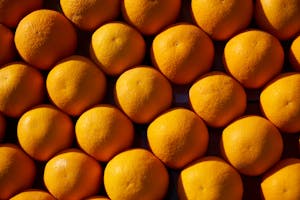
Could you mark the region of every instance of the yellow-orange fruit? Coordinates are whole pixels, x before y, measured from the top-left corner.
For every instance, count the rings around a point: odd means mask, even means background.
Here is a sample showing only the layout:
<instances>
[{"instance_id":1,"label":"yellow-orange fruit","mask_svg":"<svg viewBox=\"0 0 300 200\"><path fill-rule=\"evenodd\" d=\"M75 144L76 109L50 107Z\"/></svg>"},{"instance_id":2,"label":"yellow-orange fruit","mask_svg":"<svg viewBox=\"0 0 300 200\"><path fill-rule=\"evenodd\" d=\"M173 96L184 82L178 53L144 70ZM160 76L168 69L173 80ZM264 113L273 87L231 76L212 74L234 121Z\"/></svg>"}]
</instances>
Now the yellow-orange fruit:
<instances>
[{"instance_id":1,"label":"yellow-orange fruit","mask_svg":"<svg viewBox=\"0 0 300 200\"><path fill-rule=\"evenodd\" d=\"M12 31L8 28L1 24L0 25L0 47L1 45L0 52L0 66L12 61L15 56L16 52L15 53L14 39L14 35Z\"/></svg>"},{"instance_id":2,"label":"yellow-orange fruit","mask_svg":"<svg viewBox=\"0 0 300 200\"><path fill-rule=\"evenodd\" d=\"M296 71L300 71L300 36L299 36L295 38L292 43L289 50L289 60L291 65Z\"/></svg>"},{"instance_id":3,"label":"yellow-orange fruit","mask_svg":"<svg viewBox=\"0 0 300 200\"><path fill-rule=\"evenodd\" d=\"M19 193L11 198L9 199L12 200L56 200L52 195L45 191L40 190L36 190L30 189L32 190L27 190L20 193Z\"/></svg>"}]
</instances>

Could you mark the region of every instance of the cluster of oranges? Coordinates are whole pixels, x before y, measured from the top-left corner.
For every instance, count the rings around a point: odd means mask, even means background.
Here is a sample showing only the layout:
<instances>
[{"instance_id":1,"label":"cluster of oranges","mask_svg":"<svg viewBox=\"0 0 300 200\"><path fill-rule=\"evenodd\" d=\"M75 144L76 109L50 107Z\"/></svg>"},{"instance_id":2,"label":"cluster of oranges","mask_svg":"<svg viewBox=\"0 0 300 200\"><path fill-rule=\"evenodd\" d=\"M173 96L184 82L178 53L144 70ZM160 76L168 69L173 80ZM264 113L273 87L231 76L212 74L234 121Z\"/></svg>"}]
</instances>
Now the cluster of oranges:
<instances>
[{"instance_id":1,"label":"cluster of oranges","mask_svg":"<svg viewBox=\"0 0 300 200\"><path fill-rule=\"evenodd\" d=\"M264 199L300 200L300 161L299 157L300 107L300 0L115 0L62 0L58 1L36 0L0 0L0 199L24 200L29 199L44 200L61 199L66 200L95 199L129 200L184 199L227 200L254 199L258 196ZM245 195L248 177L257 177L255 194ZM297 149L286 156L283 151L290 145ZM252 100L260 107L253 112L250 105ZM213 146L217 151L208 150Z\"/></svg>"}]
</instances>

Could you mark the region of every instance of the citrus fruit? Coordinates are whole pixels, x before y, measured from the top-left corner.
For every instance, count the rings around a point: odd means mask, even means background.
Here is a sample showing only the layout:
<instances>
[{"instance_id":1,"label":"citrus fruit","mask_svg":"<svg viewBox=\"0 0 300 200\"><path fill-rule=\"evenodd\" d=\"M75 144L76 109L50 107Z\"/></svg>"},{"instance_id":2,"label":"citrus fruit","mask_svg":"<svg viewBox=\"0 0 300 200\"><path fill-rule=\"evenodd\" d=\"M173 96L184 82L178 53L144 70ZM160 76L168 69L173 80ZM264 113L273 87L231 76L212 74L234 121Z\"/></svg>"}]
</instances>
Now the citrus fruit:
<instances>
[{"instance_id":1,"label":"citrus fruit","mask_svg":"<svg viewBox=\"0 0 300 200\"><path fill-rule=\"evenodd\" d=\"M189 91L189 99L192 107L195 112L209 125L213 127L222 127L226 125L234 119L242 115L246 108L247 103L247 99L246 94L243 88L237 81L226 74L222 72L215 71L206 74L199 78L191 87Z\"/></svg>"},{"instance_id":2,"label":"citrus fruit","mask_svg":"<svg viewBox=\"0 0 300 200\"><path fill-rule=\"evenodd\" d=\"M77 116L94 105L100 102L105 95L106 85L106 79L102 71L98 69L96 65L91 61L89 59L82 56L77 56L75 55L70 57L66 58L58 63L49 73L47 77L46 84L47 90L50 98L55 105L70 115Z\"/></svg>"},{"instance_id":3,"label":"citrus fruit","mask_svg":"<svg viewBox=\"0 0 300 200\"><path fill-rule=\"evenodd\" d=\"M135 29L124 23L120 22L112 22L104 25L99 28L93 33L90 46L90 53L92 58L99 66L104 72L110 75L118 75L130 67L140 64L144 58L146 45L144 40L142 36Z\"/></svg>"},{"instance_id":4,"label":"citrus fruit","mask_svg":"<svg viewBox=\"0 0 300 200\"><path fill-rule=\"evenodd\" d=\"M0 143L5 134L6 125L6 121L3 115L0 113Z\"/></svg>"},{"instance_id":5,"label":"citrus fruit","mask_svg":"<svg viewBox=\"0 0 300 200\"><path fill-rule=\"evenodd\" d=\"M15 53L14 39L14 35L12 31L8 28L1 24L0 25L0 47L1 45L0 54L0 66L12 61L13 61L16 51Z\"/></svg>"},{"instance_id":6,"label":"citrus fruit","mask_svg":"<svg viewBox=\"0 0 300 200\"><path fill-rule=\"evenodd\" d=\"M289 60L291 65L296 71L300 71L300 36L299 36L295 38L292 43L289 50Z\"/></svg>"},{"instance_id":7,"label":"citrus fruit","mask_svg":"<svg viewBox=\"0 0 300 200\"><path fill-rule=\"evenodd\" d=\"M138 66L138 67L128 70L119 76L116 82L114 97L115 95L115 100L119 106L126 114L131 120L137 123L148 123L154 119L158 114L167 109L171 105L172 99L172 89L170 84L167 80L161 73L154 69L150 67L146 66Z\"/></svg>"},{"instance_id":8,"label":"citrus fruit","mask_svg":"<svg viewBox=\"0 0 300 200\"><path fill-rule=\"evenodd\" d=\"M213 156L208 156L210 157L205 157L194 162L182 170L180 173L178 181L178 195L180 200L194 199L217 200L241 200L243 192L243 185L242 180L238 172L231 166L221 159Z\"/></svg>"},{"instance_id":9,"label":"citrus fruit","mask_svg":"<svg viewBox=\"0 0 300 200\"><path fill-rule=\"evenodd\" d=\"M168 185L168 173L164 165L150 152L144 149L130 149L132 150L125 151L117 155L109 161L104 171L104 183L105 189L110 199L114 200L115 199L129 200L138 199L148 200L157 199L163 199L167 191Z\"/></svg>"},{"instance_id":10,"label":"citrus fruit","mask_svg":"<svg viewBox=\"0 0 300 200\"><path fill-rule=\"evenodd\" d=\"M235 121L228 125L223 131L221 141L221 151L224 158L234 167L241 173L250 176L256 176L262 174L278 161L280 159L283 149L283 142L280 133L274 125L266 119L262 117L252 115L254 116L246 116Z\"/></svg>"},{"instance_id":11,"label":"citrus fruit","mask_svg":"<svg viewBox=\"0 0 300 200\"><path fill-rule=\"evenodd\" d=\"M111 200L109 198L101 196L93 196L95 197L91 197L84 199L87 200Z\"/></svg>"},{"instance_id":12,"label":"citrus fruit","mask_svg":"<svg viewBox=\"0 0 300 200\"><path fill-rule=\"evenodd\" d=\"M158 34L154 39L152 45L151 53L152 63L172 82L176 84L187 84L192 82L197 76L201 75L209 70L212 64L214 55L214 48L213 44L211 40L202 30L195 26L191 24L177 24L170 27Z\"/></svg>"},{"instance_id":13,"label":"citrus fruit","mask_svg":"<svg viewBox=\"0 0 300 200\"><path fill-rule=\"evenodd\" d=\"M52 195L47 192L40 190L32 190L34 189L30 190L24 191L16 195L9 199L12 200L56 200Z\"/></svg>"},{"instance_id":14,"label":"citrus fruit","mask_svg":"<svg viewBox=\"0 0 300 200\"><path fill-rule=\"evenodd\" d=\"M45 69L43 70L51 69L56 62L65 57L69 56L74 53L77 43L77 38L75 30L71 23L61 14L57 11L42 9L33 12L24 17L17 26L15 34L15 42L16 48L23 59L28 63L40 69Z\"/></svg>"}]
</instances>

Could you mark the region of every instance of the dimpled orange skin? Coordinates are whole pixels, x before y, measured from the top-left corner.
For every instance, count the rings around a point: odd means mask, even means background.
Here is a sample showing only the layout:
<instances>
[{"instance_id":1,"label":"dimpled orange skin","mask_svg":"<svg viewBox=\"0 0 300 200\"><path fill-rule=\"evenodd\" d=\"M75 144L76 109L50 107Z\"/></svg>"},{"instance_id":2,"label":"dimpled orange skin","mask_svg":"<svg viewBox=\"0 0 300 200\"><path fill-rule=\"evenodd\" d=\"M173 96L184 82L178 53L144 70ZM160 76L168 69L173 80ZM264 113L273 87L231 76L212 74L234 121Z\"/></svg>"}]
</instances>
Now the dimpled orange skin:
<instances>
[{"instance_id":1,"label":"dimpled orange skin","mask_svg":"<svg viewBox=\"0 0 300 200\"><path fill-rule=\"evenodd\" d=\"M138 66L138 67L128 70L119 76L115 86L114 98L118 105L130 119L134 122L142 124L151 122L157 115L167 109L171 106L172 98L172 88L170 84L164 76L158 71L148 66Z\"/></svg>"},{"instance_id":2,"label":"dimpled orange skin","mask_svg":"<svg viewBox=\"0 0 300 200\"><path fill-rule=\"evenodd\" d=\"M192 0L191 4L193 17L198 25L203 30L215 40L224 40L228 39L238 32L246 28L249 24L252 18L253 6L253 1L251 0L197 0Z\"/></svg>"},{"instance_id":3,"label":"dimpled orange skin","mask_svg":"<svg viewBox=\"0 0 300 200\"><path fill-rule=\"evenodd\" d=\"M272 166L280 159L283 149L283 142L280 133L277 129L271 122L261 116L252 116L246 116L235 121L228 125L223 131L221 141L221 152L224 158L234 167L241 173L250 176L255 176L260 175L270 168Z\"/></svg>"},{"instance_id":4,"label":"dimpled orange skin","mask_svg":"<svg viewBox=\"0 0 300 200\"><path fill-rule=\"evenodd\" d=\"M32 186L36 172L35 164L20 148L13 144L0 144L0 156L1 154L0 161L0 199L8 199L17 193L28 188Z\"/></svg>"},{"instance_id":5,"label":"dimpled orange skin","mask_svg":"<svg viewBox=\"0 0 300 200\"><path fill-rule=\"evenodd\" d=\"M49 73L47 77L46 84L47 90L50 98L54 104L68 114L74 116L78 116L86 110L101 101L105 94L106 88L106 79L102 71L90 60L82 56L78 56L74 55L63 60L58 63Z\"/></svg>"},{"instance_id":6,"label":"dimpled orange skin","mask_svg":"<svg viewBox=\"0 0 300 200\"><path fill-rule=\"evenodd\" d=\"M33 12L23 18L18 25L15 34L15 44L18 51L21 57L28 63L40 69L47 70L51 69L56 62L65 57L72 55L75 51L77 43L77 36L74 28L70 22L60 13L56 11L51 10L42 9Z\"/></svg>"},{"instance_id":7,"label":"dimpled orange skin","mask_svg":"<svg viewBox=\"0 0 300 200\"><path fill-rule=\"evenodd\" d=\"M147 137L150 149L165 165L171 168L179 169L183 167L200 156L204 155L207 149L209 137L207 128L201 118L199 117L193 112L187 109L181 108L174 108L164 113L152 121L147 130Z\"/></svg>"},{"instance_id":8,"label":"dimpled orange skin","mask_svg":"<svg viewBox=\"0 0 300 200\"><path fill-rule=\"evenodd\" d=\"M213 127L221 127L226 126L229 122L243 114L246 108L247 104L247 99L246 94L243 88L237 81L226 74L222 72L215 71L206 74L201 77L193 84L189 91L189 99L193 109L207 124Z\"/></svg>"},{"instance_id":9,"label":"dimpled orange skin","mask_svg":"<svg viewBox=\"0 0 300 200\"><path fill-rule=\"evenodd\" d=\"M12 200L43 200L56 200L52 195L47 192L40 190L32 190L34 189L30 190L24 191L16 195L9 199Z\"/></svg>"},{"instance_id":10,"label":"dimpled orange skin","mask_svg":"<svg viewBox=\"0 0 300 200\"><path fill-rule=\"evenodd\" d=\"M114 19L118 16L120 8L120 0L108 0L110 1L104 0L60 0L60 4L63 12L67 18L75 24L78 28L85 30L90 31L94 30L106 22Z\"/></svg>"},{"instance_id":11,"label":"dimpled orange skin","mask_svg":"<svg viewBox=\"0 0 300 200\"><path fill-rule=\"evenodd\" d=\"M70 117L53 106L51 105L42 105L38 107L30 110L25 113L21 117L18 122L17 131L18 141L26 153L36 160L45 161L49 160L53 156L58 152L71 146L73 140L74 132L73 124Z\"/></svg>"},{"instance_id":12,"label":"dimpled orange skin","mask_svg":"<svg viewBox=\"0 0 300 200\"><path fill-rule=\"evenodd\" d=\"M14 59L16 52L15 53L14 39L14 35L12 31L8 28L1 24L0 25L0 47L1 45L0 52L0 66L12 61Z\"/></svg>"},{"instance_id":13,"label":"dimpled orange skin","mask_svg":"<svg viewBox=\"0 0 300 200\"><path fill-rule=\"evenodd\" d=\"M77 149L68 149L55 156L47 162L44 171L44 182L48 190L55 198L60 199L70 200L77 199L83 199L90 196L95 195L99 190L102 179L103 174L101 165L94 159L81 151Z\"/></svg>"},{"instance_id":14,"label":"dimpled orange skin","mask_svg":"<svg viewBox=\"0 0 300 200\"><path fill-rule=\"evenodd\" d=\"M112 106L108 105L99 105L88 110L81 115L77 121L75 126L77 142L82 149L90 155L99 161L108 162L112 157L130 147L133 142L134 136L134 128L132 123L127 116L118 109Z\"/></svg>"},{"instance_id":15,"label":"dimpled orange skin","mask_svg":"<svg viewBox=\"0 0 300 200\"><path fill-rule=\"evenodd\" d=\"M143 149L130 149L132 150L125 151L117 155L107 163L107 165L104 171L104 183L105 189L110 199L115 200L113 199L132 200L141 199L146 200L163 199L167 192L169 180L168 173L165 167L157 157L147 150Z\"/></svg>"},{"instance_id":16,"label":"dimpled orange skin","mask_svg":"<svg viewBox=\"0 0 300 200\"><path fill-rule=\"evenodd\" d=\"M286 40L290 39L296 35L300 30L300 0L271 0L273 1L267 0L257 0L255 7L255 16L256 22L260 28L267 31L275 36L281 40Z\"/></svg>"},{"instance_id":17,"label":"dimpled orange skin","mask_svg":"<svg viewBox=\"0 0 300 200\"><path fill-rule=\"evenodd\" d=\"M279 40L270 34L266 32L258 30L249 30L235 36L228 41L224 49L224 55L223 59L224 65L228 73L232 75L236 79L245 87L255 89L259 88L263 86L275 76L280 73L283 66L284 58L284 52Z\"/></svg>"},{"instance_id":18,"label":"dimpled orange skin","mask_svg":"<svg viewBox=\"0 0 300 200\"><path fill-rule=\"evenodd\" d=\"M217 200L241 200L243 195L243 183L241 178L238 172L234 168L218 157L213 156L209 156L198 160L192 163L181 171L178 181L178 195L180 200L194 199Z\"/></svg>"},{"instance_id":19,"label":"dimpled orange skin","mask_svg":"<svg viewBox=\"0 0 300 200\"><path fill-rule=\"evenodd\" d=\"M290 63L294 70L299 71L300 73L300 36L299 36L295 38L292 43L289 50L289 59Z\"/></svg>"},{"instance_id":20,"label":"dimpled orange skin","mask_svg":"<svg viewBox=\"0 0 300 200\"><path fill-rule=\"evenodd\" d=\"M267 85L261 93L260 96L260 101L261 109L264 115L277 127L284 132L289 133L298 133L300 130L300 77L300 72L291 72L289 73L284 73L280 75Z\"/></svg>"},{"instance_id":21,"label":"dimpled orange skin","mask_svg":"<svg viewBox=\"0 0 300 200\"><path fill-rule=\"evenodd\" d=\"M152 35L156 34L160 31L165 27L175 21L180 11L181 4L181 0L123 0L122 3L122 10L123 18L130 24L134 26L141 32L146 35Z\"/></svg>"},{"instance_id":22,"label":"dimpled orange skin","mask_svg":"<svg viewBox=\"0 0 300 200\"><path fill-rule=\"evenodd\" d=\"M295 200L300 199L300 191L299 187L300 183L300 159L296 158L289 158L282 160L278 163L269 171L265 174L261 183L262 197L266 200L278 200L282 199L287 200Z\"/></svg>"},{"instance_id":23,"label":"dimpled orange skin","mask_svg":"<svg viewBox=\"0 0 300 200\"><path fill-rule=\"evenodd\" d=\"M0 112L7 116L12 117L20 117L21 115L32 107L42 102L44 95L45 91L44 86L44 81L41 73L35 69L22 62L14 62L16 63L11 63L0 69Z\"/></svg>"},{"instance_id":24,"label":"dimpled orange skin","mask_svg":"<svg viewBox=\"0 0 300 200\"><path fill-rule=\"evenodd\" d=\"M24 1L16 0L0 0L0 23L12 28L16 27L20 20L26 15L33 11L41 8L42 6L43 0L28 0Z\"/></svg>"},{"instance_id":25,"label":"dimpled orange skin","mask_svg":"<svg viewBox=\"0 0 300 200\"><path fill-rule=\"evenodd\" d=\"M191 24L187 24L183 23L174 25L163 31L156 36L153 41L151 51L151 58L153 65L157 67L170 81L176 84L186 84L190 83L198 76L203 74L209 70L212 64L214 55L214 48L213 44L211 40L202 30L195 26Z\"/></svg>"},{"instance_id":26,"label":"dimpled orange skin","mask_svg":"<svg viewBox=\"0 0 300 200\"><path fill-rule=\"evenodd\" d=\"M145 53L146 49L146 45L144 40L140 33L133 28L126 24L121 22L112 22L106 24L102 26L93 33L91 42L90 47L90 55L94 62L98 64L101 69L106 73L114 76L119 75L127 69L136 65L140 64L143 60Z\"/></svg>"},{"instance_id":27,"label":"dimpled orange skin","mask_svg":"<svg viewBox=\"0 0 300 200\"><path fill-rule=\"evenodd\" d=\"M3 115L0 113L0 141L1 143L3 136L4 138L6 127L6 121Z\"/></svg>"}]
</instances>

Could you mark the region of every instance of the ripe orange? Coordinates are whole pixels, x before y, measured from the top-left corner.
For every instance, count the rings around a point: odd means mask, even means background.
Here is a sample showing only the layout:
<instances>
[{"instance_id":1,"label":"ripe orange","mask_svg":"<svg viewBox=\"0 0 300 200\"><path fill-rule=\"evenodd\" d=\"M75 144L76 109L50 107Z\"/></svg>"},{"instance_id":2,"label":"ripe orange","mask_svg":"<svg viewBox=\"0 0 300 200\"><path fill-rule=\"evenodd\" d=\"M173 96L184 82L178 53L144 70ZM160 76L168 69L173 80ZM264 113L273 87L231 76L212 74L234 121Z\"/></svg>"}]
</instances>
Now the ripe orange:
<instances>
[{"instance_id":1,"label":"ripe orange","mask_svg":"<svg viewBox=\"0 0 300 200\"><path fill-rule=\"evenodd\" d=\"M30 187L33 183L36 172L34 163L20 148L15 145L11 144L1 144L0 147L0 199L8 199L17 193L21 191Z\"/></svg>"},{"instance_id":2,"label":"ripe orange","mask_svg":"<svg viewBox=\"0 0 300 200\"><path fill-rule=\"evenodd\" d=\"M146 35L153 35L161 31L165 27L170 24L175 20L179 13L181 5L181 0L150 0L152 1L146 0L123 0L122 3L122 11L123 17L126 21L134 26L141 32Z\"/></svg>"},{"instance_id":3,"label":"ripe orange","mask_svg":"<svg viewBox=\"0 0 300 200\"><path fill-rule=\"evenodd\" d=\"M141 199L146 200L159 199L163 199L167 191L168 187L168 173L166 169L159 159L155 157L152 153L144 149L133 149L131 150L125 151L117 155L112 159L108 163L104 171L104 185L107 193L110 199L119 199L126 200Z\"/></svg>"},{"instance_id":4,"label":"ripe orange","mask_svg":"<svg viewBox=\"0 0 300 200\"><path fill-rule=\"evenodd\" d=\"M263 90L260 95L260 99L261 109L265 116L276 126L281 130L288 133L298 133L300 130L300 77L300 73L291 72L289 73L285 73L280 75L276 78L268 85Z\"/></svg>"},{"instance_id":5,"label":"ripe orange","mask_svg":"<svg viewBox=\"0 0 300 200\"><path fill-rule=\"evenodd\" d=\"M104 0L60 0L60 5L65 16L77 26L81 29L85 30L90 31L94 30L106 22L114 19L118 16L120 8L120 0L108 0L110 1Z\"/></svg>"},{"instance_id":6,"label":"ripe orange","mask_svg":"<svg viewBox=\"0 0 300 200\"><path fill-rule=\"evenodd\" d=\"M92 58L99 66L104 72L110 75L118 75L127 69L133 66L141 63L144 57L145 53L146 45L144 40L142 36L135 29L124 23L120 22L112 22L102 26L93 33L90 46L90 53Z\"/></svg>"},{"instance_id":7,"label":"ripe orange","mask_svg":"<svg viewBox=\"0 0 300 200\"><path fill-rule=\"evenodd\" d=\"M251 0L197 0L192 0L191 4L192 12L194 18L199 27L203 30L215 40L224 40L228 39L238 32L244 29L248 26L250 22L252 17L253 7L253 1Z\"/></svg>"},{"instance_id":8,"label":"ripe orange","mask_svg":"<svg viewBox=\"0 0 300 200\"><path fill-rule=\"evenodd\" d=\"M199 28L191 24L177 24L170 27L159 34L154 38L152 45L151 53L152 63L171 81L176 84L187 84L192 82L197 76L201 75L209 70L212 64L213 59L214 55L214 47L212 42L208 36Z\"/></svg>"},{"instance_id":9,"label":"ripe orange","mask_svg":"<svg viewBox=\"0 0 300 200\"><path fill-rule=\"evenodd\" d=\"M0 47L1 45L0 52L0 66L12 61L15 56L16 52L15 53L14 39L14 35L12 31L8 28L1 24L0 25Z\"/></svg>"},{"instance_id":10,"label":"ripe orange","mask_svg":"<svg viewBox=\"0 0 300 200\"><path fill-rule=\"evenodd\" d=\"M109 161L112 157L130 147L133 141L134 137L134 128L132 122L128 119L126 115L116 108L112 106L108 105L99 105L88 110L81 115L77 121L75 129L76 129L76 135L77 141L80 147L86 152L97 160L105 162Z\"/></svg>"},{"instance_id":11,"label":"ripe orange","mask_svg":"<svg viewBox=\"0 0 300 200\"><path fill-rule=\"evenodd\" d=\"M208 156L210 157L205 157L194 162L181 171L178 181L178 195L180 200L196 199L215 200L241 200L243 193L243 185L242 180L238 172L232 167L220 158L212 156Z\"/></svg>"},{"instance_id":12,"label":"ripe orange","mask_svg":"<svg viewBox=\"0 0 300 200\"><path fill-rule=\"evenodd\" d=\"M42 9L33 12L23 18L18 25L15 34L15 44L18 51L20 55L25 61L34 66L40 69L51 69L56 62L65 57L69 56L74 53L76 47L77 39L76 33L74 28L70 22L61 14L58 12L51 10Z\"/></svg>"},{"instance_id":13,"label":"ripe orange","mask_svg":"<svg viewBox=\"0 0 300 200\"><path fill-rule=\"evenodd\" d=\"M80 151L76 149L70 149L60 153L47 162L44 171L44 182L46 186L49 191L55 198L60 199L69 200L78 199L82 199L96 194L99 189L102 178L102 169L99 163L91 157Z\"/></svg>"},{"instance_id":14,"label":"ripe orange","mask_svg":"<svg viewBox=\"0 0 300 200\"><path fill-rule=\"evenodd\" d=\"M53 103L62 110L70 115L74 116L78 116L86 110L93 106L101 101L105 94L106 86L106 79L102 71L98 69L96 65L91 61L87 58L80 56L71 56L59 62L49 73L46 81L46 85L49 96Z\"/></svg>"},{"instance_id":15,"label":"ripe orange","mask_svg":"<svg viewBox=\"0 0 300 200\"><path fill-rule=\"evenodd\" d=\"M193 109L208 125L215 127L222 127L226 125L234 119L242 115L246 108L247 103L247 99L246 94L242 86L234 79L222 72L215 71L206 74L196 81L192 86L189 91L189 99Z\"/></svg>"},{"instance_id":16,"label":"ripe orange","mask_svg":"<svg viewBox=\"0 0 300 200\"><path fill-rule=\"evenodd\" d=\"M148 123L154 119L157 115L170 107L172 100L172 89L170 84L164 76L156 70L150 67L146 66L139 66L125 72L117 79L115 87L115 92L114 94L115 100L118 105L132 121L143 124L144 123Z\"/></svg>"},{"instance_id":17,"label":"ripe orange","mask_svg":"<svg viewBox=\"0 0 300 200\"><path fill-rule=\"evenodd\" d=\"M287 200L295 200L300 199L300 191L299 187L300 183L300 159L296 158L289 158L282 160L278 163L269 171L264 175L261 185L262 195L265 200L278 200L282 199Z\"/></svg>"},{"instance_id":18,"label":"ripe orange","mask_svg":"<svg viewBox=\"0 0 300 200\"><path fill-rule=\"evenodd\" d=\"M222 134L221 143L221 149L223 157L230 162L232 166L236 168L240 173L250 176L256 176L262 174L278 161L280 159L283 149L283 142L280 133L273 124L266 119L262 117L258 116L246 116L233 122L224 129Z\"/></svg>"},{"instance_id":19,"label":"ripe orange","mask_svg":"<svg viewBox=\"0 0 300 200\"><path fill-rule=\"evenodd\" d=\"M300 36L299 36L295 38L292 43L289 50L289 60L291 65L296 71L300 71Z\"/></svg>"},{"instance_id":20,"label":"ripe orange","mask_svg":"<svg viewBox=\"0 0 300 200\"><path fill-rule=\"evenodd\" d=\"M269 32L274 35L281 40L286 40L290 39L297 34L300 30L300 0L271 0L273 1L267 0L257 0L255 8L255 16L256 22L260 28Z\"/></svg>"},{"instance_id":21,"label":"ripe orange","mask_svg":"<svg viewBox=\"0 0 300 200\"><path fill-rule=\"evenodd\" d=\"M28 110L32 107L42 102L44 95L44 81L41 73L35 69L25 64L20 62L12 63L7 65L0 69L0 112L10 117L18 117Z\"/></svg>"},{"instance_id":22,"label":"ripe orange","mask_svg":"<svg viewBox=\"0 0 300 200\"><path fill-rule=\"evenodd\" d=\"M147 137L150 148L155 155L166 165L171 168L175 168L178 169L183 167L192 161L199 157L204 155L207 149L208 145L208 137L209 139L208 131L203 121L193 112L187 109L181 108L174 108L164 113L155 119L149 126L147 130Z\"/></svg>"},{"instance_id":23,"label":"ripe orange","mask_svg":"<svg viewBox=\"0 0 300 200\"><path fill-rule=\"evenodd\" d=\"M237 35L229 40L226 45L224 51L224 63L226 70L244 86L248 88L260 88L276 75L280 72L283 66L284 56L284 52L282 47L279 41L275 37L268 33L263 31L257 30L249 30L244 32Z\"/></svg>"},{"instance_id":24,"label":"ripe orange","mask_svg":"<svg viewBox=\"0 0 300 200\"><path fill-rule=\"evenodd\" d=\"M5 134L6 125L6 121L3 115L0 113L0 143Z\"/></svg>"},{"instance_id":25,"label":"ripe orange","mask_svg":"<svg viewBox=\"0 0 300 200\"><path fill-rule=\"evenodd\" d=\"M49 160L53 156L58 152L71 146L74 132L73 129L73 124L69 116L57 109L53 106L49 105L43 105L36 108L34 108L28 111L19 119L17 127L17 134L19 143L26 153L36 160L45 161Z\"/></svg>"},{"instance_id":26,"label":"ripe orange","mask_svg":"<svg viewBox=\"0 0 300 200\"><path fill-rule=\"evenodd\" d=\"M35 190L31 189L33 190L27 190L20 193L16 195L9 199L12 200L56 200L52 195L47 192L40 190Z\"/></svg>"},{"instance_id":27,"label":"ripe orange","mask_svg":"<svg viewBox=\"0 0 300 200\"><path fill-rule=\"evenodd\" d=\"M101 196L93 196L95 197L91 197L84 199L87 200L111 200L109 198Z\"/></svg>"}]
</instances>

